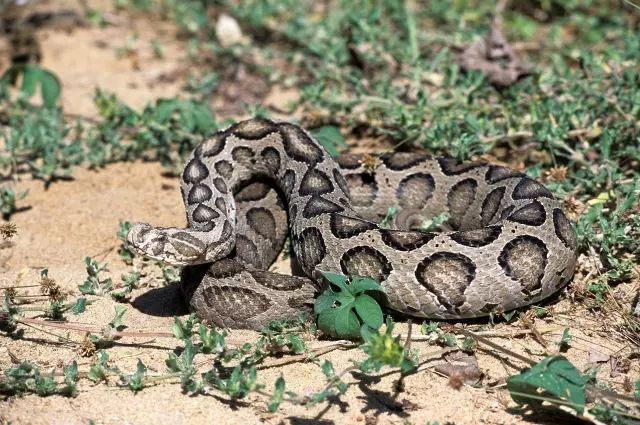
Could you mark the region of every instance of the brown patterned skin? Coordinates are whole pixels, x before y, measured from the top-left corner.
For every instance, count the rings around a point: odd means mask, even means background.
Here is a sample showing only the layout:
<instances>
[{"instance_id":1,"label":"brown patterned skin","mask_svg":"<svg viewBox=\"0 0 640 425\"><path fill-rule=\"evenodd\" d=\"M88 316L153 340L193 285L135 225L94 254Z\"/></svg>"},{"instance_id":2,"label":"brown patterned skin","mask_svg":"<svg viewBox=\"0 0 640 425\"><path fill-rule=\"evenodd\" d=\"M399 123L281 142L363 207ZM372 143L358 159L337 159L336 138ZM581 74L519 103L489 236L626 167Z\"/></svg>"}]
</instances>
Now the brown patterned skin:
<instances>
[{"instance_id":1,"label":"brown patterned skin","mask_svg":"<svg viewBox=\"0 0 640 425\"><path fill-rule=\"evenodd\" d=\"M495 311L506 311L540 301L566 285L573 275L577 253L575 234L559 203L544 186L513 170L493 165L404 153L382 155L376 169L363 165L359 155L347 155L334 159L304 130L292 124L253 119L239 123L213 136L195 149L184 169L181 188L187 211L188 228L157 228L141 223L134 225L128 236L129 245L141 255L186 267L183 276L184 294L202 319L221 326L259 329L271 320L295 317L300 311L309 310L323 282L321 271L373 277L381 283L387 294L387 308L413 317L452 319L482 316ZM281 249L288 231L294 253L304 277L291 277L265 271ZM449 215L447 232L427 233L411 230L420 217L431 217L444 213ZM391 207L398 207L405 222L396 224L397 229L385 229L376 224Z\"/></svg>"}]
</instances>

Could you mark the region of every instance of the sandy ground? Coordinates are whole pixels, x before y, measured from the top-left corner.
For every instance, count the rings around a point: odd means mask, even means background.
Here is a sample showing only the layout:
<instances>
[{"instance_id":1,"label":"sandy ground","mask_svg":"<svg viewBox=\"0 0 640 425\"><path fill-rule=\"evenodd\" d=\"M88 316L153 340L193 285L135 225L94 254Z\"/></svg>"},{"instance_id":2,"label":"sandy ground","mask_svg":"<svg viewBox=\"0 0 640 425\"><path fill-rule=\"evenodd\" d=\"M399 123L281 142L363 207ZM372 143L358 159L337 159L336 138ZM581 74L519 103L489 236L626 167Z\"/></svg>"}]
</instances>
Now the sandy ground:
<instances>
[{"instance_id":1,"label":"sandy ground","mask_svg":"<svg viewBox=\"0 0 640 425\"><path fill-rule=\"evenodd\" d=\"M477 350L478 363L485 376L482 383L497 388L491 391L465 386L456 391L446 378L428 370L406 378L406 390L393 400L394 375L364 383L347 374L345 381L357 383L339 400L311 408L284 404L276 414L266 414L266 397L255 395L235 403L215 392L195 398L182 394L178 384L160 384L135 394L118 386L114 378L109 385L81 381L77 398L27 396L0 401L0 423L22 424L143 424L265 423L318 424L340 423L389 424L434 422L464 424L571 423L575 419L555 408L534 414L517 410L501 383L525 364L492 351ZM88 255L108 263L111 276L118 282L120 274L129 270L116 253L119 243L116 234L119 220L148 221L161 225L183 225L184 217L177 179L164 177L159 164L131 163L112 165L98 171L76 170L73 181L55 183L46 191L41 182L24 179L17 184L17 190L31 190L22 204L31 208L12 217L19 230L12 246L1 250L0 285L37 283L40 268L48 267L50 276L74 295L85 276L83 258ZM138 109L154 99L180 94L182 79L161 78L181 71L184 48L175 38L175 29L169 24L118 14L118 24L101 29L88 27L69 31L44 30L38 35L43 51L43 65L57 74L63 82L62 103L66 112L92 116L96 113L91 99L96 86L117 93L122 100ZM492 339L496 343L534 359L554 351L564 328L569 326L574 337L566 356L581 369L588 367L594 352L626 359L634 349L614 332L604 334L602 314L578 310L565 295L553 302L554 313L552 321L536 320L536 328L554 330L544 335L547 348L530 336ZM75 348L58 342L54 336L26 327L23 339L0 338L0 369L14 366L15 361L32 361L44 371L76 360L84 372L95 359L81 357ZM164 287L157 273L147 276L148 287L136 291L124 319L129 330L169 331L174 316L187 313L174 287ZM149 373L165 372L164 358L178 345L176 339L127 339L109 349L112 361L122 369L133 372L138 357L149 367ZM284 375L289 389L302 393L320 389L325 381L317 365L296 364L259 370L259 379L270 391L276 378ZM107 298L89 297L94 301L82 316L69 318L80 323L104 326L113 316L115 303ZM638 357L630 359L630 372L612 377L610 362L599 363L599 377L624 394L623 384L626 376L633 382L640 376ZM360 350L336 351L322 357L331 360L338 371L350 365L350 359L363 358ZM138 34L132 57L118 57L113 50L124 45L134 32ZM424 356L440 351L440 347L417 342L412 345ZM166 58L153 58L150 40L161 41ZM235 331L230 334L235 339L255 340L256 333ZM492 330L505 337L515 328L501 323ZM637 285L629 284L619 291L630 295ZM287 98L270 92L266 99ZM406 322L397 326L399 332L407 331ZM71 334L72 339L81 339L83 335Z\"/></svg>"}]
</instances>

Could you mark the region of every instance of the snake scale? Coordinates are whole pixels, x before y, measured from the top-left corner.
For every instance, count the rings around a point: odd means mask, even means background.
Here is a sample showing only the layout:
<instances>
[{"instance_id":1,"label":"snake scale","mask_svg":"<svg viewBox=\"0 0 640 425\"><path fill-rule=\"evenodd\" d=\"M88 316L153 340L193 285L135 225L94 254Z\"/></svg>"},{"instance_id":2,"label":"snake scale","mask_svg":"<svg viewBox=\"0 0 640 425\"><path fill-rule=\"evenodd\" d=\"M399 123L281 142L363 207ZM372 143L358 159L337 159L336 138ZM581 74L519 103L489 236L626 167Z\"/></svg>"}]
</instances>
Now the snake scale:
<instances>
[{"instance_id":1,"label":"snake scale","mask_svg":"<svg viewBox=\"0 0 640 425\"><path fill-rule=\"evenodd\" d=\"M419 153L392 153L373 158L347 154L334 159L309 133L294 124L253 118L220 131L194 149L182 173L181 188L187 212L187 228L160 228L136 222L126 238L131 248L141 255L184 267L181 286L188 303L204 321L223 327L259 329L273 319L291 318L310 308L324 284L322 271L371 277L379 281L387 294L386 308L402 314L422 318L460 319L481 316L529 305L550 296L568 283L574 272L578 246L572 224L547 188L519 172L501 166L434 157ZM288 234L301 276L289 276L266 271L283 247ZM444 214L450 216L442 232L424 232L415 229L422 218ZM400 210L393 229L377 225L391 206Z\"/></svg>"}]
</instances>

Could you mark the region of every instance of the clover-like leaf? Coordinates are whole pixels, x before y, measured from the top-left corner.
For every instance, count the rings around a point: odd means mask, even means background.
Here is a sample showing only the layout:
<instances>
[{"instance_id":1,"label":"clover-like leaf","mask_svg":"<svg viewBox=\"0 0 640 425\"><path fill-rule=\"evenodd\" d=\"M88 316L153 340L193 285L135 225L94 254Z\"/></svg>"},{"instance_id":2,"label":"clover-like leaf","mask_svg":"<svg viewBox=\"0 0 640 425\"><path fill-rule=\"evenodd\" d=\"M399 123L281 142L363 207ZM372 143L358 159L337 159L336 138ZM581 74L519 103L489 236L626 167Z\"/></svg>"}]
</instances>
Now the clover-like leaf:
<instances>
[{"instance_id":1,"label":"clover-like leaf","mask_svg":"<svg viewBox=\"0 0 640 425\"><path fill-rule=\"evenodd\" d=\"M325 277L335 288L331 286L317 298L314 307L314 311L318 317L318 328L329 336L354 339L361 338L361 329L363 325L374 330L378 329L383 323L383 314L378 301L364 292L372 291L384 293L383 287L370 278L356 278L349 280L346 276L334 273L324 272Z\"/></svg>"}]
</instances>

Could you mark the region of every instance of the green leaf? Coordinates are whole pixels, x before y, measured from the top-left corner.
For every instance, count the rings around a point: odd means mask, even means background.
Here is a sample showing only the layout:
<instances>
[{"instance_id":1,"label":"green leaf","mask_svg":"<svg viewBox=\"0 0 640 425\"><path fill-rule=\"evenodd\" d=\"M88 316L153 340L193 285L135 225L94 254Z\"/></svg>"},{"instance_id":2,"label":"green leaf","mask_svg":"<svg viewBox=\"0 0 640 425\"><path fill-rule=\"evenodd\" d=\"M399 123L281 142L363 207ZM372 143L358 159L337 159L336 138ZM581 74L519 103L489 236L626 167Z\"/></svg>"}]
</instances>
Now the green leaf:
<instances>
[{"instance_id":1,"label":"green leaf","mask_svg":"<svg viewBox=\"0 0 640 425\"><path fill-rule=\"evenodd\" d=\"M314 303L314 314L320 314L326 310L333 308L337 300L337 294L329 289L317 297Z\"/></svg>"},{"instance_id":2,"label":"green leaf","mask_svg":"<svg viewBox=\"0 0 640 425\"><path fill-rule=\"evenodd\" d=\"M340 150L343 150L348 147L343 137L336 126L324 126L310 131L310 132L329 153L333 157L340 155Z\"/></svg>"},{"instance_id":3,"label":"green leaf","mask_svg":"<svg viewBox=\"0 0 640 425\"><path fill-rule=\"evenodd\" d=\"M322 364L321 369L323 373L327 378L331 378L335 375L335 371L333 365L329 360L324 360L326 361Z\"/></svg>"},{"instance_id":4,"label":"green leaf","mask_svg":"<svg viewBox=\"0 0 640 425\"><path fill-rule=\"evenodd\" d=\"M41 93L43 100L45 106L49 108L54 108L56 104L61 92L61 86L60 82L56 76L52 73L46 70L41 70L40 83L41 81Z\"/></svg>"},{"instance_id":5,"label":"green leaf","mask_svg":"<svg viewBox=\"0 0 640 425\"><path fill-rule=\"evenodd\" d=\"M348 287L351 293L355 295L367 291L375 291L384 292L384 290L380 284L371 278L354 278Z\"/></svg>"},{"instance_id":6,"label":"green leaf","mask_svg":"<svg viewBox=\"0 0 640 425\"><path fill-rule=\"evenodd\" d=\"M368 295L362 294L355 299L355 311L365 324L374 329L378 329L383 323L383 313L377 301Z\"/></svg>"},{"instance_id":7,"label":"green leaf","mask_svg":"<svg viewBox=\"0 0 640 425\"><path fill-rule=\"evenodd\" d=\"M272 413L276 412L280 404L281 404L285 388L285 383L284 379L281 375L276 381L274 387L274 393L271 401L268 406L268 411Z\"/></svg>"},{"instance_id":8,"label":"green leaf","mask_svg":"<svg viewBox=\"0 0 640 425\"><path fill-rule=\"evenodd\" d=\"M337 337L335 324L338 310L339 309L333 308L324 311L320 314L317 321L318 327L321 331L330 336Z\"/></svg>"},{"instance_id":9,"label":"green leaf","mask_svg":"<svg viewBox=\"0 0 640 425\"><path fill-rule=\"evenodd\" d=\"M107 374L106 368L101 364L94 364L92 365L91 365L88 373L87 374L87 378L92 381L95 382L106 380Z\"/></svg>"},{"instance_id":10,"label":"green leaf","mask_svg":"<svg viewBox=\"0 0 640 425\"><path fill-rule=\"evenodd\" d=\"M507 387L514 401L520 404L533 404L540 403L535 399L526 396L540 397L537 389L542 389L558 398L569 402L579 414L583 413L586 400L585 385L589 379L585 376L563 356L549 356L530 368L515 376L507 378Z\"/></svg>"},{"instance_id":11,"label":"green leaf","mask_svg":"<svg viewBox=\"0 0 640 425\"><path fill-rule=\"evenodd\" d=\"M322 272L323 276L331 283L343 290L347 290L347 286L346 284L348 279L347 276L342 275L340 274L329 272Z\"/></svg>"},{"instance_id":12,"label":"green leaf","mask_svg":"<svg viewBox=\"0 0 640 425\"><path fill-rule=\"evenodd\" d=\"M360 335L360 323L357 316L350 306L346 306L338 310L335 319L335 330L338 337L345 338L358 338Z\"/></svg>"},{"instance_id":13,"label":"green leaf","mask_svg":"<svg viewBox=\"0 0 640 425\"><path fill-rule=\"evenodd\" d=\"M78 286L79 291L83 294L88 295L97 295L93 285L89 280L85 280L83 284Z\"/></svg>"},{"instance_id":14,"label":"green leaf","mask_svg":"<svg viewBox=\"0 0 640 425\"><path fill-rule=\"evenodd\" d=\"M82 314L86 309L87 301L87 299L83 297L79 297L69 311L76 315Z\"/></svg>"},{"instance_id":15,"label":"green leaf","mask_svg":"<svg viewBox=\"0 0 640 425\"><path fill-rule=\"evenodd\" d=\"M369 326L365 324L363 324L360 330L360 334L362 338L365 342L368 342L374 335L378 335L378 331L377 329L373 329Z\"/></svg>"},{"instance_id":16,"label":"green leaf","mask_svg":"<svg viewBox=\"0 0 640 425\"><path fill-rule=\"evenodd\" d=\"M124 314L126 313L127 309L126 307L118 305L115 306L116 313L114 318L109 322L109 326L114 329L116 330L120 330L125 327L124 323L122 319Z\"/></svg>"},{"instance_id":17,"label":"green leaf","mask_svg":"<svg viewBox=\"0 0 640 425\"><path fill-rule=\"evenodd\" d=\"M28 97L34 96L38 82L41 80L42 70L38 67L27 65L23 67L22 85L20 91Z\"/></svg>"}]
</instances>

